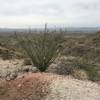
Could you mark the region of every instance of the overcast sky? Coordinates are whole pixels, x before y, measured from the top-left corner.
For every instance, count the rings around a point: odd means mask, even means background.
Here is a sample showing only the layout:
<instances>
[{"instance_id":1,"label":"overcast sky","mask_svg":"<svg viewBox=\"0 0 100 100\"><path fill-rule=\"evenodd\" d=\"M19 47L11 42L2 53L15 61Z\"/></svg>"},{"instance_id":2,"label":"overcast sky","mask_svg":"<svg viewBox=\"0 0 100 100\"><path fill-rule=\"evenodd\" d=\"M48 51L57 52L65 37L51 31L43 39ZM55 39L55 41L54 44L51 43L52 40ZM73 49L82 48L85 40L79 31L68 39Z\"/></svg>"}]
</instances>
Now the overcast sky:
<instances>
[{"instance_id":1,"label":"overcast sky","mask_svg":"<svg viewBox=\"0 0 100 100\"><path fill-rule=\"evenodd\" d=\"M55 24L55 25L58 24L69 26L74 26L78 27L78 26L82 27L87 26L85 27L91 26L93 27L100 26L100 0L0 0L0 27L31 27L37 25L43 25L44 23Z\"/></svg>"}]
</instances>

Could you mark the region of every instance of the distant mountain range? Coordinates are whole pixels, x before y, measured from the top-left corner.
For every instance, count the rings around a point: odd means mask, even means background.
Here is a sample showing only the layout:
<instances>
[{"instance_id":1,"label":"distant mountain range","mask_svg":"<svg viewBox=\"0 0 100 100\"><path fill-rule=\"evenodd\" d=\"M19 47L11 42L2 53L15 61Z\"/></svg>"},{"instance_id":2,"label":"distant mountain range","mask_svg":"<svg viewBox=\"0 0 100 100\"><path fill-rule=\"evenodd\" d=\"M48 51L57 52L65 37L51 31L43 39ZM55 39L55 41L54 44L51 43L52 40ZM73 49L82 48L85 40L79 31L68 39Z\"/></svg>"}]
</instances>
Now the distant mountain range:
<instances>
[{"instance_id":1,"label":"distant mountain range","mask_svg":"<svg viewBox=\"0 0 100 100\"><path fill-rule=\"evenodd\" d=\"M98 31L100 31L100 28L98 27L70 27L66 28L55 28L57 29L53 28L48 28L49 31L54 31L52 30L57 31L66 31L64 32L68 33L66 32L71 33L69 32L74 33L72 32L78 33L76 32L81 33L79 32L88 33L92 33ZM0 28L0 34L4 34L7 33L5 34L9 33L12 34L10 33L19 32L29 32L27 31L36 32L42 31L45 29L41 28L35 28L27 29L25 28L21 29L15 28L17 29L11 28Z\"/></svg>"}]
</instances>

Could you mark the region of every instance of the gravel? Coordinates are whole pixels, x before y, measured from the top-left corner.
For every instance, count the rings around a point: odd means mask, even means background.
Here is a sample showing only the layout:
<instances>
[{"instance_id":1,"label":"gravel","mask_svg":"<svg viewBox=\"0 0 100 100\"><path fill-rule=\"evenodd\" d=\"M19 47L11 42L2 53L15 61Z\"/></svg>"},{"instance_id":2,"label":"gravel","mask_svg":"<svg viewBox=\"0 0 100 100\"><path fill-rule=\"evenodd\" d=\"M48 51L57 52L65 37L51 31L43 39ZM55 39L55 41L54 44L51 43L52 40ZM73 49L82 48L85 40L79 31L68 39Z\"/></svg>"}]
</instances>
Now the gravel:
<instances>
[{"instance_id":1,"label":"gravel","mask_svg":"<svg viewBox=\"0 0 100 100\"><path fill-rule=\"evenodd\" d=\"M32 73L36 73L38 71L36 67L34 67L31 65L26 65L26 67L23 63L23 60L16 60L18 59L12 60L4 60L0 59L0 78L3 78L7 80L12 80L16 78L17 76L18 78L18 74L19 75L30 72Z\"/></svg>"}]
</instances>

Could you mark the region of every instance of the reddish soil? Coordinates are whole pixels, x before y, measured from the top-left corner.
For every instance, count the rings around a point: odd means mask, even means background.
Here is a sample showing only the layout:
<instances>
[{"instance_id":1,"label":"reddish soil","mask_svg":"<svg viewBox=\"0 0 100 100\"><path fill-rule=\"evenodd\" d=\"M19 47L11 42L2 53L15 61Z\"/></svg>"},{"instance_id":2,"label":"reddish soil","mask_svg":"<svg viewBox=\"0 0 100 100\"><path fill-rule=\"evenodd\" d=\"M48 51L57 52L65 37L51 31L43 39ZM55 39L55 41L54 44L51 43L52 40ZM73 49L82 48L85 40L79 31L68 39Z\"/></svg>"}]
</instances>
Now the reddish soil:
<instances>
[{"instance_id":1,"label":"reddish soil","mask_svg":"<svg viewBox=\"0 0 100 100\"><path fill-rule=\"evenodd\" d=\"M100 100L100 86L98 84L91 82L87 81L83 81L75 79L71 78L73 77L67 76L68 77L57 75L45 73L28 73L30 74L25 74L21 76L20 76L14 80L6 81L8 80L0 80L0 100L68 100L66 99L70 98L70 100L80 100L80 98L82 98L81 100Z\"/></svg>"},{"instance_id":2,"label":"reddish soil","mask_svg":"<svg viewBox=\"0 0 100 100\"><path fill-rule=\"evenodd\" d=\"M50 77L51 78L47 77L50 76L44 73L40 74L42 73L35 73L37 74L24 75L24 76L14 80L10 81L4 81L4 80L0 82L0 100L42 100L50 91L48 87L51 82L52 79L54 79L54 76Z\"/></svg>"}]
</instances>

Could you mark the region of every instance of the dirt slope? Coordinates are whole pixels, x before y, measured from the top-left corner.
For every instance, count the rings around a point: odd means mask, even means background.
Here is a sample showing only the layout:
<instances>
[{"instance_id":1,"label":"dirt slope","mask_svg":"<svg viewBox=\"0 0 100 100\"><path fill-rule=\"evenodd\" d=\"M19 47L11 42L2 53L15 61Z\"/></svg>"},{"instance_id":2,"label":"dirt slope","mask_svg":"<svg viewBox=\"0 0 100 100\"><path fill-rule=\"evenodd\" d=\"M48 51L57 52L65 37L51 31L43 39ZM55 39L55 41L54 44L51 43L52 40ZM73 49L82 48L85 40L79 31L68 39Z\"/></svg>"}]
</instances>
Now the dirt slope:
<instances>
[{"instance_id":1,"label":"dirt slope","mask_svg":"<svg viewBox=\"0 0 100 100\"><path fill-rule=\"evenodd\" d=\"M28 74L26 74L23 76L11 81L7 81L1 80L0 83L0 100L100 100L100 86L97 84L90 82L86 81L82 81L74 79L70 77L67 77L56 75L44 73L35 73L33 74L26 75Z\"/></svg>"}]
</instances>

